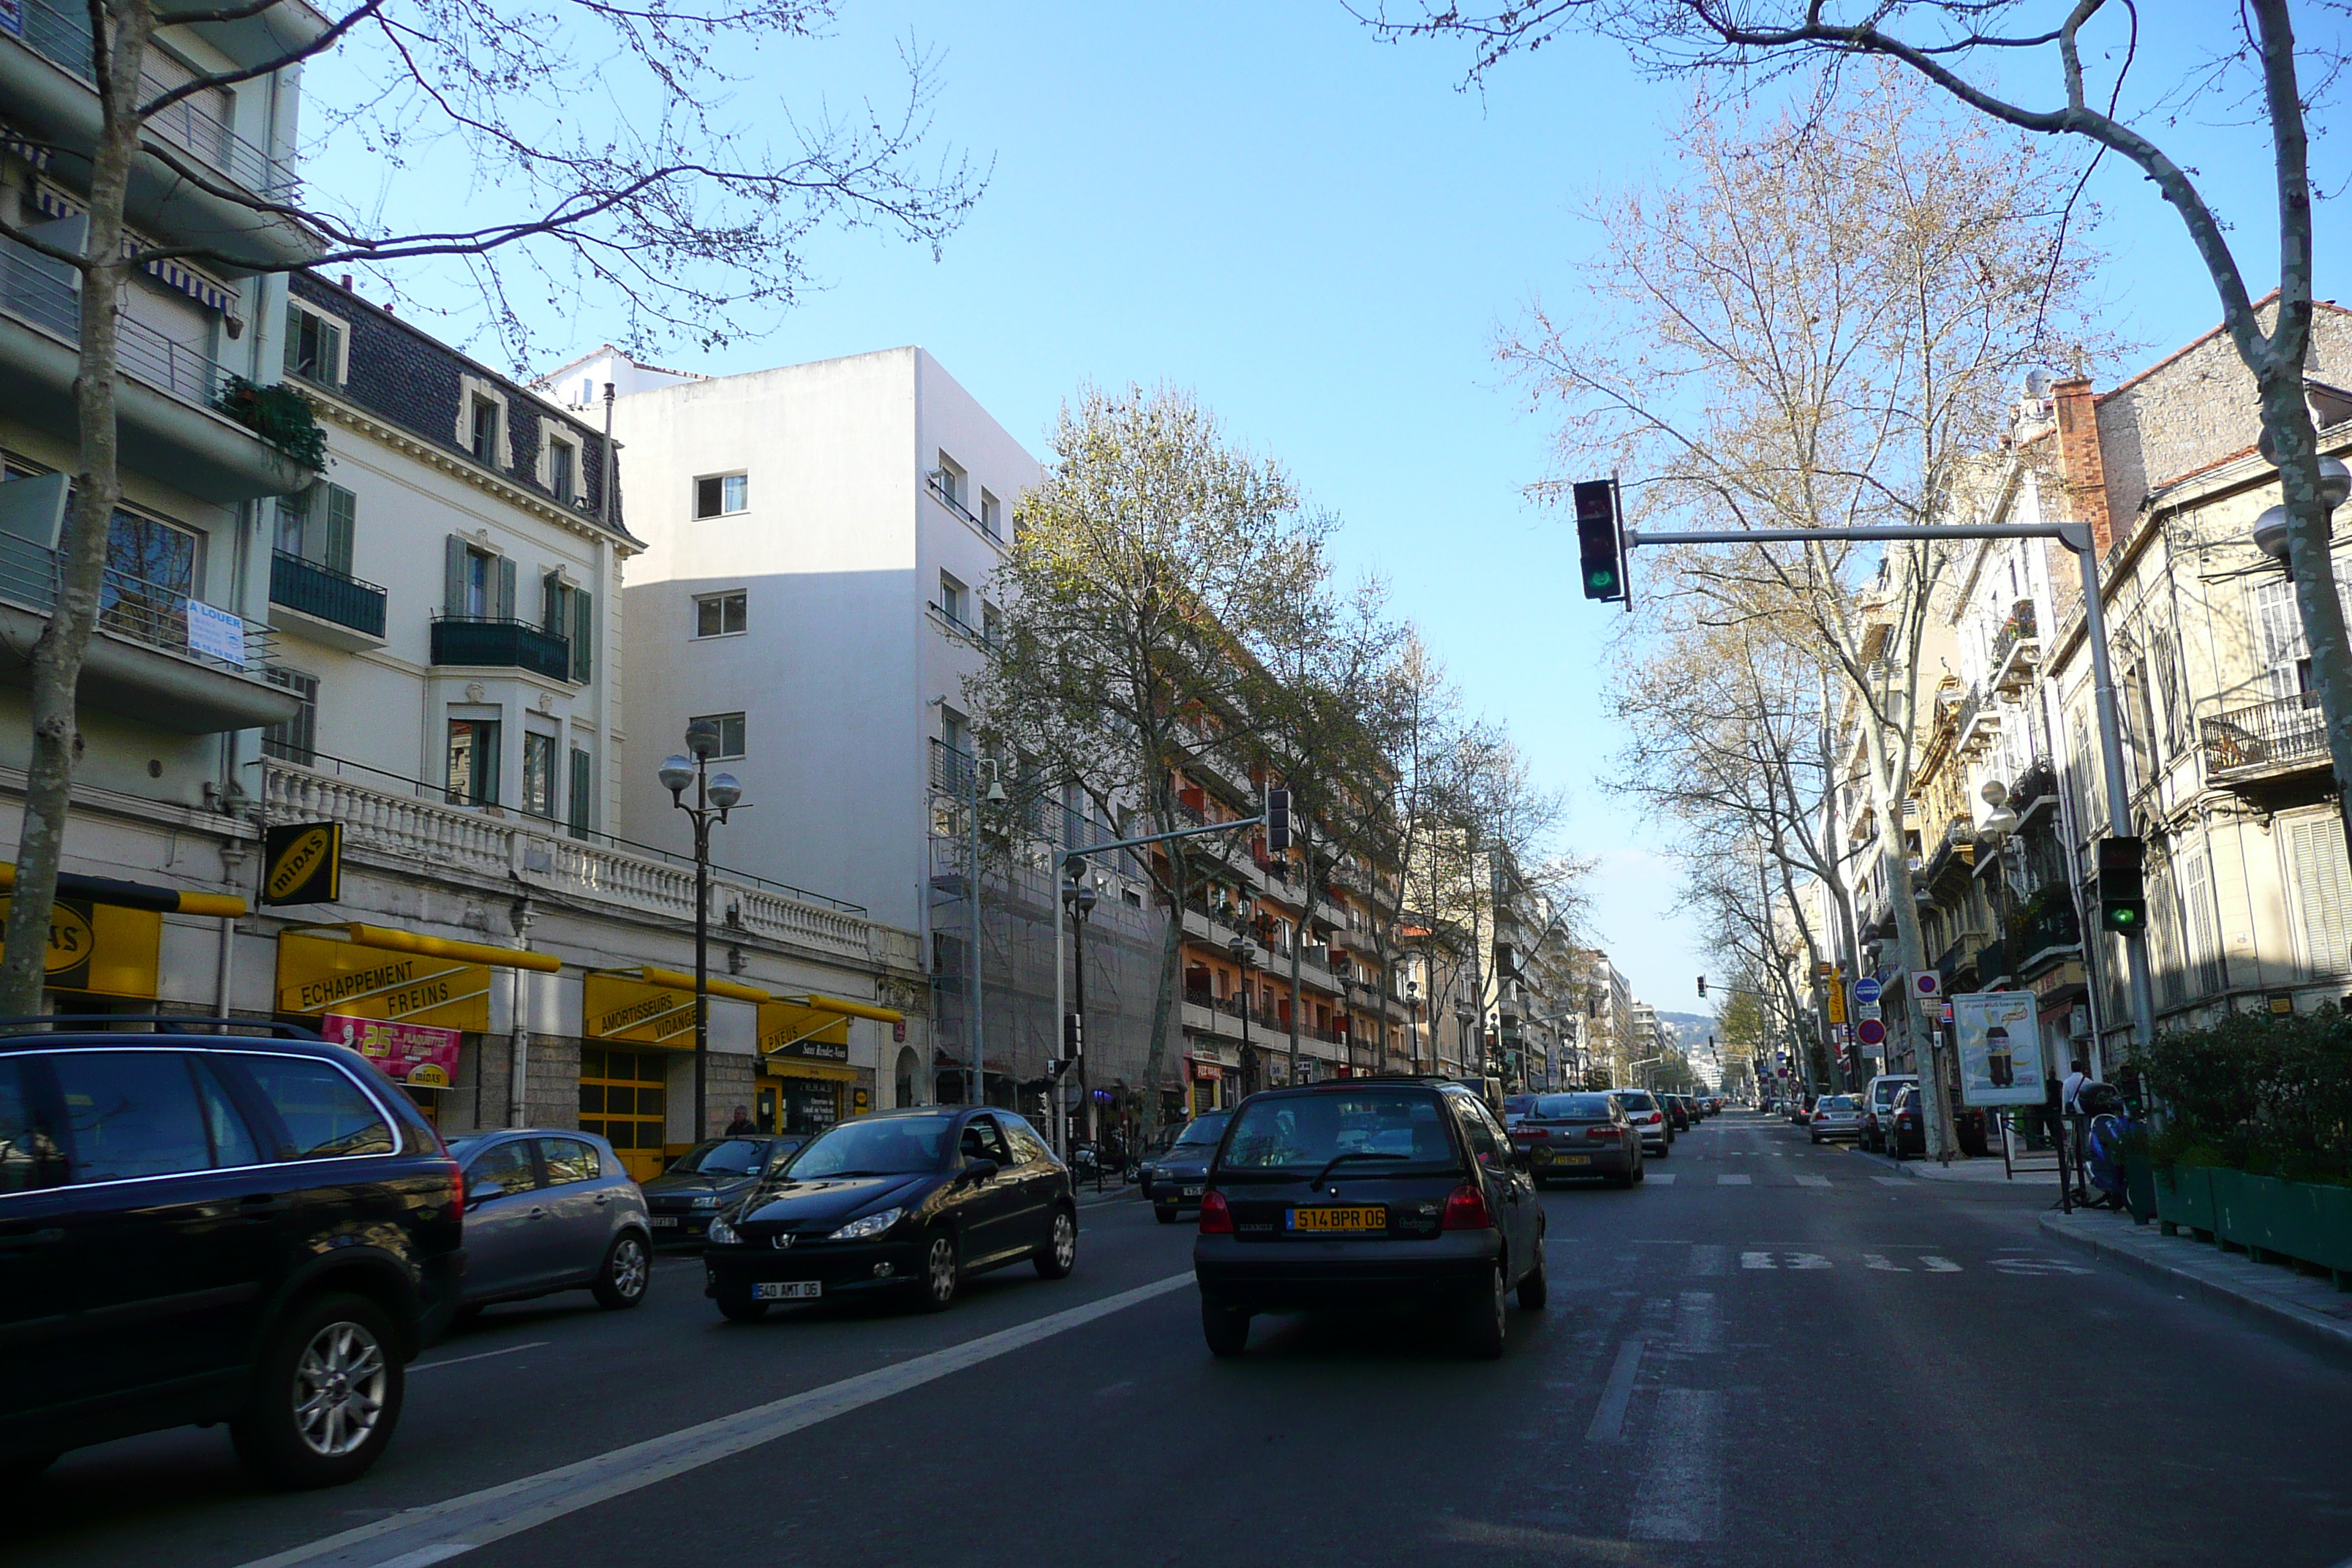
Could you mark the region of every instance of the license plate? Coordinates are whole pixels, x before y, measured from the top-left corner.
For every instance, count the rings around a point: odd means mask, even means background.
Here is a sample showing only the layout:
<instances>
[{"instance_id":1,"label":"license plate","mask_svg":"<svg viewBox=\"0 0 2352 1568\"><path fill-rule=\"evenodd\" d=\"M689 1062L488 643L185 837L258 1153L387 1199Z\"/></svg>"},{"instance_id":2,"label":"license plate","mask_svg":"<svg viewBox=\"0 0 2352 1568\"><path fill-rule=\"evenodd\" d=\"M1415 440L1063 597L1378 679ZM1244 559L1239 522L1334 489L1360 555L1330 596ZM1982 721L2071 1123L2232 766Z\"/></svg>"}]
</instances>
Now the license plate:
<instances>
[{"instance_id":1,"label":"license plate","mask_svg":"<svg viewBox=\"0 0 2352 1568\"><path fill-rule=\"evenodd\" d=\"M755 1282L751 1288L751 1298L756 1300L779 1300L820 1298L823 1289L821 1281L784 1281L781 1282Z\"/></svg>"},{"instance_id":2,"label":"license plate","mask_svg":"<svg viewBox=\"0 0 2352 1568\"><path fill-rule=\"evenodd\" d=\"M1589 1154L1567 1154L1559 1157L1559 1163L1565 1165L1590 1165L1591 1159Z\"/></svg>"},{"instance_id":3,"label":"license plate","mask_svg":"<svg viewBox=\"0 0 2352 1568\"><path fill-rule=\"evenodd\" d=\"M1362 1234L1386 1231L1386 1210L1378 1206L1296 1208L1286 1211L1287 1227L1295 1232L1346 1234Z\"/></svg>"},{"instance_id":4,"label":"license plate","mask_svg":"<svg viewBox=\"0 0 2352 1568\"><path fill-rule=\"evenodd\" d=\"M650 1215L650 1224L655 1228L677 1228L681 1222L675 1216Z\"/></svg>"},{"instance_id":5,"label":"license plate","mask_svg":"<svg viewBox=\"0 0 2352 1568\"><path fill-rule=\"evenodd\" d=\"M1181 1195L1188 1197L1197 1197L1202 1194L1203 1185L1189 1185L1181 1188Z\"/></svg>"}]
</instances>

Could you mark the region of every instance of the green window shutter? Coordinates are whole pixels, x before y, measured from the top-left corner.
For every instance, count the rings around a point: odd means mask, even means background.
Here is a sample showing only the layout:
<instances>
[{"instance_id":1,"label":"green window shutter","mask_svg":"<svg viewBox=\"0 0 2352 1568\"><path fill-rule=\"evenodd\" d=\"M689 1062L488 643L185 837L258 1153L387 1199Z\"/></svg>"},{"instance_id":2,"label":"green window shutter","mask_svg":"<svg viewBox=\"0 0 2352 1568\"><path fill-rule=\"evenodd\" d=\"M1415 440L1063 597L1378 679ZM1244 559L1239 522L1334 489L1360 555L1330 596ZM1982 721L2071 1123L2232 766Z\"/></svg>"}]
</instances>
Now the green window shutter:
<instances>
[{"instance_id":1,"label":"green window shutter","mask_svg":"<svg viewBox=\"0 0 2352 1568\"><path fill-rule=\"evenodd\" d=\"M467 545L463 536L453 534L446 537L445 551L445 613L451 616L462 616L466 612Z\"/></svg>"},{"instance_id":2,"label":"green window shutter","mask_svg":"<svg viewBox=\"0 0 2352 1568\"><path fill-rule=\"evenodd\" d=\"M321 321L318 326L319 363L316 371L316 379L324 384L341 384L342 377L341 328Z\"/></svg>"},{"instance_id":3,"label":"green window shutter","mask_svg":"<svg viewBox=\"0 0 2352 1568\"><path fill-rule=\"evenodd\" d=\"M570 773L567 805L567 823L573 836L584 837L590 829L593 819L592 767L590 752L574 747L570 753Z\"/></svg>"},{"instance_id":4,"label":"green window shutter","mask_svg":"<svg viewBox=\"0 0 2352 1568\"><path fill-rule=\"evenodd\" d=\"M326 523L323 544L325 564L331 570L347 576L352 573L355 526L356 497L352 492L332 484L326 486Z\"/></svg>"},{"instance_id":5,"label":"green window shutter","mask_svg":"<svg viewBox=\"0 0 2352 1568\"><path fill-rule=\"evenodd\" d=\"M558 573L551 571L542 574L542 629L551 636L566 636L565 590Z\"/></svg>"},{"instance_id":6,"label":"green window shutter","mask_svg":"<svg viewBox=\"0 0 2352 1568\"><path fill-rule=\"evenodd\" d=\"M584 588L572 592L572 678L575 682L585 683L593 678L593 654L595 626L593 594Z\"/></svg>"},{"instance_id":7,"label":"green window shutter","mask_svg":"<svg viewBox=\"0 0 2352 1568\"><path fill-rule=\"evenodd\" d=\"M2301 820L2289 825L2287 837L2290 868L2304 940L2305 966L2315 977L2343 974L2347 967L2347 944L2352 944L2352 877L2347 877L2345 846L2338 819L2332 816Z\"/></svg>"},{"instance_id":8,"label":"green window shutter","mask_svg":"<svg viewBox=\"0 0 2352 1568\"><path fill-rule=\"evenodd\" d=\"M289 374L299 374L300 367L300 339L303 321L303 312L289 301L286 308L286 319L282 359L283 372Z\"/></svg>"},{"instance_id":9,"label":"green window shutter","mask_svg":"<svg viewBox=\"0 0 2352 1568\"><path fill-rule=\"evenodd\" d=\"M515 619L517 580L517 568L512 557L499 556L497 563L497 595L494 613L497 618L503 620Z\"/></svg>"}]
</instances>

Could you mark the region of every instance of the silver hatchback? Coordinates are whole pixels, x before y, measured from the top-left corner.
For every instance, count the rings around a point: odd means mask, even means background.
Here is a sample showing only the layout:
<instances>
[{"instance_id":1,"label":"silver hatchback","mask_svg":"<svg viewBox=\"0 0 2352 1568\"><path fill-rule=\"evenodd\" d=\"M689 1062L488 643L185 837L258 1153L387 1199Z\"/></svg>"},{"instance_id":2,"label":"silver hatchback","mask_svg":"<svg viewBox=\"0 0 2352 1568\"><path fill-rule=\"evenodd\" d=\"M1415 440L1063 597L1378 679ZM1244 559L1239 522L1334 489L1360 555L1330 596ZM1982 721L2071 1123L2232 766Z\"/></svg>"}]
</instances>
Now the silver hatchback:
<instances>
[{"instance_id":1,"label":"silver hatchback","mask_svg":"<svg viewBox=\"0 0 2352 1568\"><path fill-rule=\"evenodd\" d=\"M1862 1111L1859 1096L1839 1094L1822 1096L1817 1101L1811 1115L1809 1128L1811 1142L1818 1144L1827 1140L1842 1139L1859 1140L1862 1134Z\"/></svg>"},{"instance_id":2,"label":"silver hatchback","mask_svg":"<svg viewBox=\"0 0 2352 1568\"><path fill-rule=\"evenodd\" d=\"M466 1271L460 1315L470 1316L489 1304L577 1289L590 1289L601 1306L617 1310L640 1304L650 1282L652 1234L643 1194L604 1139L585 1132L550 1129L503 1131L460 1138L449 1145L464 1172Z\"/></svg>"}]
</instances>

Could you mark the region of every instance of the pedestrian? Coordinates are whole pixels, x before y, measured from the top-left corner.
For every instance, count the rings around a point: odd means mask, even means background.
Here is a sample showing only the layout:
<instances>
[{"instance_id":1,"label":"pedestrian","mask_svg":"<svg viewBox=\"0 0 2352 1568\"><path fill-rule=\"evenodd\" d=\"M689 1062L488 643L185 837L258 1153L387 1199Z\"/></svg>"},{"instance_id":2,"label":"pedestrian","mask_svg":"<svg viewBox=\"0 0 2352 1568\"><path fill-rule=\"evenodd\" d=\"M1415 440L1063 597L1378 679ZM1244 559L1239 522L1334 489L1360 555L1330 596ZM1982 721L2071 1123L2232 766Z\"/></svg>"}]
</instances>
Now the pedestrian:
<instances>
[{"instance_id":1,"label":"pedestrian","mask_svg":"<svg viewBox=\"0 0 2352 1568\"><path fill-rule=\"evenodd\" d=\"M727 1137L752 1134L756 1130L749 1116L747 1107L739 1105L734 1108L732 1119L724 1131Z\"/></svg>"},{"instance_id":2,"label":"pedestrian","mask_svg":"<svg viewBox=\"0 0 2352 1568\"><path fill-rule=\"evenodd\" d=\"M2063 1082L2061 1097L2062 1113L2069 1115L2075 1114L2081 1111L2080 1097L2082 1089L2090 1081L2085 1062L2077 1058L2070 1063L2070 1071Z\"/></svg>"}]
</instances>

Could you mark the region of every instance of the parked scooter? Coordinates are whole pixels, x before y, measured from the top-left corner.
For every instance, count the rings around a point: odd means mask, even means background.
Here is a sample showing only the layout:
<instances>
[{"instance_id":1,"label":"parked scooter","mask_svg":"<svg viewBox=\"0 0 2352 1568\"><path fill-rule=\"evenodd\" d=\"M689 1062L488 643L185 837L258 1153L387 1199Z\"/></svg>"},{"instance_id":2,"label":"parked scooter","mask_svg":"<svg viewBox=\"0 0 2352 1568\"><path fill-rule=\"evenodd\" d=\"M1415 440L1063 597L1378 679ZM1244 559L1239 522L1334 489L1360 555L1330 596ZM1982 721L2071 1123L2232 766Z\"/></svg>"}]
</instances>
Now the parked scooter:
<instances>
[{"instance_id":1,"label":"parked scooter","mask_svg":"<svg viewBox=\"0 0 2352 1568\"><path fill-rule=\"evenodd\" d=\"M2086 1204L2121 1210L2127 1208L2127 1181L2125 1149L2128 1139L2141 1128L2122 1094L2115 1086L2101 1081L2084 1085L2076 1099L2086 1122L2084 1142L2084 1157L2090 1185L2096 1195L2085 1194Z\"/></svg>"}]
</instances>

